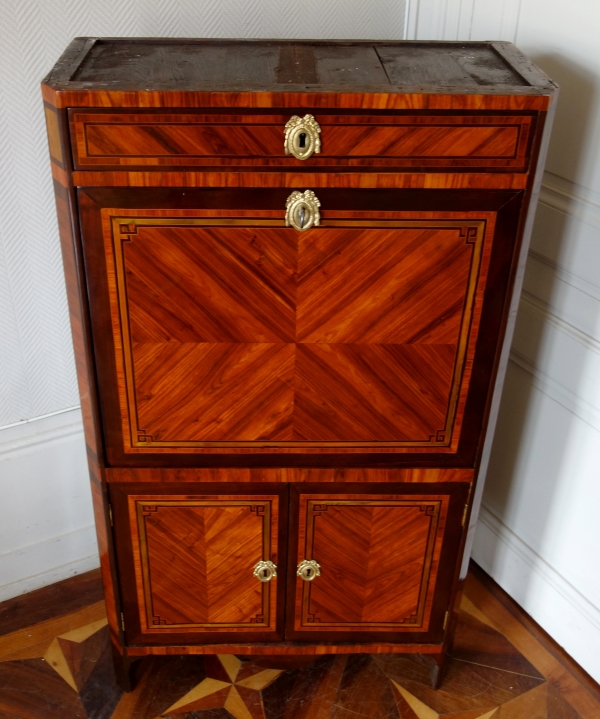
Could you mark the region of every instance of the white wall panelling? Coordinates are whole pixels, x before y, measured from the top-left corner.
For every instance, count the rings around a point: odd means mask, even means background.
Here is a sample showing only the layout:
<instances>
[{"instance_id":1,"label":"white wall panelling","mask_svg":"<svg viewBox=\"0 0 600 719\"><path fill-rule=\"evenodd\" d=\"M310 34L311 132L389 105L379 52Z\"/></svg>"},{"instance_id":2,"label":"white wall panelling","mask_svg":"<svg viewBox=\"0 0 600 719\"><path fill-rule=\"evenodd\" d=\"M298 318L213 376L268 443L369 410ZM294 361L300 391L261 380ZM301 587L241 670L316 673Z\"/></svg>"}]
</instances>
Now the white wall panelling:
<instances>
[{"instance_id":1,"label":"white wall panelling","mask_svg":"<svg viewBox=\"0 0 600 719\"><path fill-rule=\"evenodd\" d=\"M578 642L577 655L578 662L585 667L593 667L597 662L597 652L600 645L600 613L597 606L592 604L550 564L537 554L514 532L484 505L481 512L476 534L477 560L481 565L492 569L496 580L502 583L505 590L543 626L553 628L553 638L562 646L568 646L573 643L573 636L578 637L584 636L586 640Z\"/></svg>"},{"instance_id":2,"label":"white wall panelling","mask_svg":"<svg viewBox=\"0 0 600 719\"><path fill-rule=\"evenodd\" d=\"M29 422L19 423L0 432L0 513L0 601L92 568L98 565L98 560L84 444L80 409L76 408Z\"/></svg>"},{"instance_id":3,"label":"white wall panelling","mask_svg":"<svg viewBox=\"0 0 600 719\"><path fill-rule=\"evenodd\" d=\"M464 40L491 39L515 42L517 25L521 0L506 0L494 2L486 2L482 0L409 0L407 16L407 39L447 40L451 41Z\"/></svg>"},{"instance_id":4,"label":"white wall panelling","mask_svg":"<svg viewBox=\"0 0 600 719\"><path fill-rule=\"evenodd\" d=\"M598 273L600 254L600 213L591 193L571 194L579 190L571 183L547 174L539 206L499 419L488 474L482 513L473 552L475 559L597 680L600 676L600 571L600 533L596 516L600 495L600 381L600 284Z\"/></svg>"},{"instance_id":5,"label":"white wall panelling","mask_svg":"<svg viewBox=\"0 0 600 719\"><path fill-rule=\"evenodd\" d=\"M0 28L0 180L1 213L0 238L0 498L0 600L96 565L87 475L80 421L77 410L31 422L27 421L77 406L78 398L39 82L75 36L269 37L402 39L406 15L406 0L303 0L136 0L80 2L73 0L4 0Z\"/></svg>"},{"instance_id":6,"label":"white wall panelling","mask_svg":"<svg viewBox=\"0 0 600 719\"><path fill-rule=\"evenodd\" d=\"M473 554L478 561L596 680L600 680L600 527L597 519L600 502L600 48L597 41L600 4L574 0L568 6L557 0L411 0L407 29L413 39L468 40L499 39L513 41L559 83L561 89L514 337Z\"/></svg>"}]
</instances>

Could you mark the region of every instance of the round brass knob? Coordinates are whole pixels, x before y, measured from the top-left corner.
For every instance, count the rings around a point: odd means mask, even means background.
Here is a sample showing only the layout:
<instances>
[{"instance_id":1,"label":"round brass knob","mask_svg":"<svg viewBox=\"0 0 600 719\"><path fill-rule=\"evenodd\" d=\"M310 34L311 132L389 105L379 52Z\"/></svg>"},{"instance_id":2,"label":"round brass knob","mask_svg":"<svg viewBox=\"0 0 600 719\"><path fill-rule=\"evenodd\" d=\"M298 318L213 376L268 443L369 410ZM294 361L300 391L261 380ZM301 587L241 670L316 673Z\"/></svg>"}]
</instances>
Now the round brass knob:
<instances>
[{"instance_id":1,"label":"round brass knob","mask_svg":"<svg viewBox=\"0 0 600 719\"><path fill-rule=\"evenodd\" d=\"M266 561L261 560L255 565L253 574L262 582L268 582L277 576L277 567L273 562L268 560Z\"/></svg>"},{"instance_id":2,"label":"round brass knob","mask_svg":"<svg viewBox=\"0 0 600 719\"><path fill-rule=\"evenodd\" d=\"M315 560L304 560L297 566L297 575L301 577L305 581L311 581L321 575L320 566Z\"/></svg>"},{"instance_id":3,"label":"round brass knob","mask_svg":"<svg viewBox=\"0 0 600 719\"><path fill-rule=\"evenodd\" d=\"M291 226L300 231L305 231L320 224L320 211L319 213L320 202L312 190L307 190L303 193L295 190L288 198L286 202L286 211L285 222L286 226Z\"/></svg>"},{"instance_id":4,"label":"round brass knob","mask_svg":"<svg viewBox=\"0 0 600 719\"><path fill-rule=\"evenodd\" d=\"M307 114L303 119L295 115L285 124L285 135L284 146L285 154L291 154L299 160L306 160L314 153L320 153L321 145L320 137L321 129L315 118L311 114Z\"/></svg>"}]
</instances>

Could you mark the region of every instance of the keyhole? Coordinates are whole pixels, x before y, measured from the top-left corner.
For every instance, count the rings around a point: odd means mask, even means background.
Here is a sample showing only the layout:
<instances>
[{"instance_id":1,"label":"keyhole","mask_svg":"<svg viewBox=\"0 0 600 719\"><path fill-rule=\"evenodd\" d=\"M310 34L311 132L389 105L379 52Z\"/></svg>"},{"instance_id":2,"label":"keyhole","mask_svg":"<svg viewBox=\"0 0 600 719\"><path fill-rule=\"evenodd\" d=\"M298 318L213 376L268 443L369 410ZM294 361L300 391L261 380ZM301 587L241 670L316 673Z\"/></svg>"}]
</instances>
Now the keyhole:
<instances>
[{"instance_id":1,"label":"keyhole","mask_svg":"<svg viewBox=\"0 0 600 719\"><path fill-rule=\"evenodd\" d=\"M309 568L308 567L305 571L306 576L309 577L310 577L311 573L312 570Z\"/></svg>"},{"instance_id":2,"label":"keyhole","mask_svg":"<svg viewBox=\"0 0 600 719\"><path fill-rule=\"evenodd\" d=\"M268 577L268 570L266 569L264 570L263 571L263 577Z\"/></svg>"},{"instance_id":3,"label":"keyhole","mask_svg":"<svg viewBox=\"0 0 600 719\"><path fill-rule=\"evenodd\" d=\"M302 205L299 209L299 211L300 227L303 228L304 227L305 217L305 209Z\"/></svg>"},{"instance_id":4,"label":"keyhole","mask_svg":"<svg viewBox=\"0 0 600 719\"><path fill-rule=\"evenodd\" d=\"M299 136L299 147L303 149L306 145L306 133L300 133Z\"/></svg>"}]
</instances>

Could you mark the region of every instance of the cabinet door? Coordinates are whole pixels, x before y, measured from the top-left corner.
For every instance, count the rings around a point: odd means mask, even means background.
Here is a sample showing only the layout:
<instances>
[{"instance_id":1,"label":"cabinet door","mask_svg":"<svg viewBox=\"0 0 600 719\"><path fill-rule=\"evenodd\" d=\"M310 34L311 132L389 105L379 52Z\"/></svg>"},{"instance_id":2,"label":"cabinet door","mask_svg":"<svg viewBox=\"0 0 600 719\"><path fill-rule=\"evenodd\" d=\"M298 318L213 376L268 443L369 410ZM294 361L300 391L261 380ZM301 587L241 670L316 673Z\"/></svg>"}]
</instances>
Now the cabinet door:
<instances>
[{"instance_id":1,"label":"cabinet door","mask_svg":"<svg viewBox=\"0 0 600 719\"><path fill-rule=\"evenodd\" d=\"M467 486L429 485L425 494L422 487L367 485L345 486L343 493L325 492L317 485L296 485L292 492L292 515L294 523L291 535L288 600L287 638L308 641L331 641L364 640L393 642L440 641L456 565L456 558L462 532L462 518L468 491Z\"/></svg>"},{"instance_id":2,"label":"cabinet door","mask_svg":"<svg viewBox=\"0 0 600 719\"><path fill-rule=\"evenodd\" d=\"M112 465L182 458L192 465L199 455L259 455L283 453L290 459L302 454L338 456L383 454L406 455L404 460L463 457L477 446L500 326L520 197L515 193L461 193L426 191L319 191L322 224L303 233L284 225L286 191L162 191L121 189L80 191L83 232L108 459Z\"/></svg>"},{"instance_id":3,"label":"cabinet door","mask_svg":"<svg viewBox=\"0 0 600 719\"><path fill-rule=\"evenodd\" d=\"M285 565L285 538L280 531L282 516L287 514L287 488L264 486L254 492L245 488L238 493L238 485L188 486L164 489L149 485L112 485L111 490L117 539L117 550L123 599L126 637L129 643L162 643L210 641L271 641L282 638L283 592ZM268 581L261 581L270 576L269 568L255 567L260 561L273 562L277 573Z\"/></svg>"}]
</instances>

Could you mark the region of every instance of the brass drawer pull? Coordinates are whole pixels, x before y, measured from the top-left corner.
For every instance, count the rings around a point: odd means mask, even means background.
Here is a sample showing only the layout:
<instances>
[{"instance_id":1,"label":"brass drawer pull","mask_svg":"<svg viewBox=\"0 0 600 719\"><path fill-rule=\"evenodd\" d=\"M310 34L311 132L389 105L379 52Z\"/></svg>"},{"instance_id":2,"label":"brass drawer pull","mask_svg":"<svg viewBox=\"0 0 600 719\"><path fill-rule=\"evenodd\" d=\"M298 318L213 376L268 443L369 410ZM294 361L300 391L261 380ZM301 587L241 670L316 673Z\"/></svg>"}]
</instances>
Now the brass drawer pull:
<instances>
[{"instance_id":1,"label":"brass drawer pull","mask_svg":"<svg viewBox=\"0 0 600 719\"><path fill-rule=\"evenodd\" d=\"M304 560L297 566L297 575L301 577L305 581L312 581L321 574L320 565L314 560Z\"/></svg>"},{"instance_id":2,"label":"brass drawer pull","mask_svg":"<svg viewBox=\"0 0 600 719\"><path fill-rule=\"evenodd\" d=\"M320 138L321 128L315 119L310 113L301 118L295 115L285 124L285 137L284 146L285 154L291 154L299 160L305 160L312 156L313 153L320 153L321 147L321 142Z\"/></svg>"},{"instance_id":3,"label":"brass drawer pull","mask_svg":"<svg viewBox=\"0 0 600 719\"><path fill-rule=\"evenodd\" d=\"M286 211L285 222L286 226L291 226L300 231L305 231L320 224L320 211L319 213L320 202L312 190L307 190L303 193L297 191L293 192L288 198L286 202Z\"/></svg>"},{"instance_id":4,"label":"brass drawer pull","mask_svg":"<svg viewBox=\"0 0 600 719\"><path fill-rule=\"evenodd\" d=\"M268 582L277 576L277 567L273 562L268 560L266 561L261 560L255 565L253 574L262 582Z\"/></svg>"}]
</instances>

